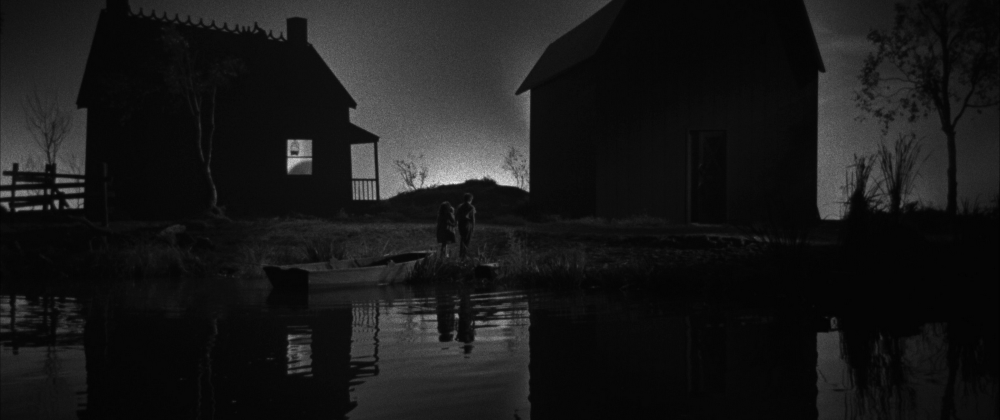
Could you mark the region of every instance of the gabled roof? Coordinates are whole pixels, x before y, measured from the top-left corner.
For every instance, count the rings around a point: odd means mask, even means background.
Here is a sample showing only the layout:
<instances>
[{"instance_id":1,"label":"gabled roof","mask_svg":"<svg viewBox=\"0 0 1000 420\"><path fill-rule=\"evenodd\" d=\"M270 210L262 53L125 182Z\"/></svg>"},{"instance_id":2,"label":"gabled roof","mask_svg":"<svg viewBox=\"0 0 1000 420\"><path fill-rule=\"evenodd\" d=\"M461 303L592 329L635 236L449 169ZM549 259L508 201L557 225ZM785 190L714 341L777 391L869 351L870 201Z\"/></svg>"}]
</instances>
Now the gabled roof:
<instances>
[{"instance_id":1,"label":"gabled roof","mask_svg":"<svg viewBox=\"0 0 1000 420\"><path fill-rule=\"evenodd\" d=\"M312 45L306 42L294 42L269 34L257 26L229 28L227 24L218 27L214 21L209 24L181 19L175 15L174 19L154 14L135 13L126 8L122 10L102 10L94 37L77 100L78 107L87 108L107 99L110 91L124 89L125 79L143 80L147 83L162 82L162 65L164 58L164 47L161 40L164 29L172 25L186 38L212 52L221 52L228 58L234 58L243 63L244 71L238 81L240 86L249 87L260 99L317 108L357 107L357 104Z\"/></svg>"},{"instance_id":2,"label":"gabled roof","mask_svg":"<svg viewBox=\"0 0 1000 420\"><path fill-rule=\"evenodd\" d=\"M520 94L553 78L583 62L596 54L616 20L620 11L626 0L613 0L583 22L549 45L515 94Z\"/></svg>"},{"instance_id":3,"label":"gabled roof","mask_svg":"<svg viewBox=\"0 0 1000 420\"><path fill-rule=\"evenodd\" d=\"M608 34L617 22L621 9L630 0L613 0L596 13L549 45L515 93L520 94L543 84L570 70L598 53L603 45ZM806 9L802 0L772 0L777 11L778 26L793 50L806 49L817 70L825 73L825 69Z\"/></svg>"},{"instance_id":4,"label":"gabled roof","mask_svg":"<svg viewBox=\"0 0 1000 420\"><path fill-rule=\"evenodd\" d=\"M351 144L361 144L376 143L380 140L378 136L366 130L351 123L348 123L347 132Z\"/></svg>"},{"instance_id":5,"label":"gabled roof","mask_svg":"<svg viewBox=\"0 0 1000 420\"><path fill-rule=\"evenodd\" d=\"M805 51L807 56L802 58L812 61L819 72L825 72L825 67L805 4L802 0L779 0L778 5L777 16L779 27L793 51Z\"/></svg>"}]
</instances>

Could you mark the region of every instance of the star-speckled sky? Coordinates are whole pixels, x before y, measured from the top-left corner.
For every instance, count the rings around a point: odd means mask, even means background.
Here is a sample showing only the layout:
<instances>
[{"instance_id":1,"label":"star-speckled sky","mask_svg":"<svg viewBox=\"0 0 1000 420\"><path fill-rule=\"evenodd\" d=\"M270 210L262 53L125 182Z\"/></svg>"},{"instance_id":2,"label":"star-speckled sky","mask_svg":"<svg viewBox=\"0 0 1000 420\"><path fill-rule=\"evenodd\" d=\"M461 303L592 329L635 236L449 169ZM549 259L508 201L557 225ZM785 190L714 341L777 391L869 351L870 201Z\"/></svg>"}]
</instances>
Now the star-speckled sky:
<instances>
[{"instance_id":1,"label":"star-speckled sky","mask_svg":"<svg viewBox=\"0 0 1000 420\"><path fill-rule=\"evenodd\" d=\"M308 18L308 38L358 103L351 121L381 137L380 148L383 197L394 195L404 187L392 168L392 160L423 153L430 171L429 184L445 184L489 176L508 186L515 181L501 169L503 154L510 145L527 152L529 139L529 94L514 96L514 92L548 44L605 5L610 0L371 0L367 1L269 0L129 0L132 8L242 25L257 24L276 33L285 31L285 18L296 16ZM35 87L43 94L57 95L62 105L73 109L97 20L106 0L53 1L3 0L4 20L0 37L0 162L4 170L37 154L24 127L20 100ZM820 74L818 204L824 218L839 216L840 186L853 153L872 153L881 139L876 124L854 121L859 113L852 100L863 58L871 49L864 36L873 28L887 29L893 21L891 0L805 0L828 72ZM969 115L960 123L958 135L959 197L986 203L1000 190L1000 112L993 108L980 115ZM944 207L946 189L944 136L932 119L912 127L923 139L928 158L921 167L917 196L925 203ZM86 110L75 111L75 126L63 156L75 155L82 163ZM358 164L358 175L371 174L371 168Z\"/></svg>"}]
</instances>

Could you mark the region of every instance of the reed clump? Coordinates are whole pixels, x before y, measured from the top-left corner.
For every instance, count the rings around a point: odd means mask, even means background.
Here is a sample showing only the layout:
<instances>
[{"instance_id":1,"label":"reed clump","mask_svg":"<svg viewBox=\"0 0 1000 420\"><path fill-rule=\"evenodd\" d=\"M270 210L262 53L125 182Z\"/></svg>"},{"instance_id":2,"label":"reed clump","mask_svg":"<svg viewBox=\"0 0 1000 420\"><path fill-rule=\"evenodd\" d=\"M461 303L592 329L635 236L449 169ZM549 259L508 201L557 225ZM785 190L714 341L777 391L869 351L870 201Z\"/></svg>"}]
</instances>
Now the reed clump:
<instances>
[{"instance_id":1,"label":"reed clump","mask_svg":"<svg viewBox=\"0 0 1000 420\"><path fill-rule=\"evenodd\" d=\"M841 233L841 241L849 249L868 254L877 250L882 253L905 254L911 253L913 246L922 244L925 240L914 224L911 216L920 206L918 202L910 202L909 198L919 177L918 171L922 156L920 143L914 134L900 134L891 148L883 143L874 154L859 156L855 155L853 164L848 167L846 182L842 189L845 198L843 216L844 226Z\"/></svg>"},{"instance_id":2,"label":"reed clump","mask_svg":"<svg viewBox=\"0 0 1000 420\"><path fill-rule=\"evenodd\" d=\"M921 154L921 145L914 133L906 134L901 133L891 149L883 143L879 147L876 156L882 179L876 184L885 203L888 213L897 218L906 204L906 200L914 188L919 174L918 170Z\"/></svg>"}]
</instances>

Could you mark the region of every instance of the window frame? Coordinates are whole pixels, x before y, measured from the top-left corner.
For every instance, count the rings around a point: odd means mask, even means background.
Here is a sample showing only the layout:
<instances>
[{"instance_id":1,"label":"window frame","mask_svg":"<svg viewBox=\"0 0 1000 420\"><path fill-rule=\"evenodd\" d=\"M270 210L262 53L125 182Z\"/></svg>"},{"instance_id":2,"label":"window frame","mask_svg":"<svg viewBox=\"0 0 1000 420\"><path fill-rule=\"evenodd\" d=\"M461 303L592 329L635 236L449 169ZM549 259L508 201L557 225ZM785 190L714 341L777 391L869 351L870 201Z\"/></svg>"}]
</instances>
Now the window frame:
<instances>
[{"instance_id":1,"label":"window frame","mask_svg":"<svg viewBox=\"0 0 1000 420\"><path fill-rule=\"evenodd\" d=\"M285 138L285 154L286 168L285 175L290 177L311 176L315 174L313 166L315 160L314 139L304 138ZM305 162L309 162L309 173L293 173L295 167ZM299 142L306 142L307 147L299 147L293 150L293 145L299 145ZM294 165L292 164L293 158L296 162ZM304 152L309 154L298 154Z\"/></svg>"}]
</instances>

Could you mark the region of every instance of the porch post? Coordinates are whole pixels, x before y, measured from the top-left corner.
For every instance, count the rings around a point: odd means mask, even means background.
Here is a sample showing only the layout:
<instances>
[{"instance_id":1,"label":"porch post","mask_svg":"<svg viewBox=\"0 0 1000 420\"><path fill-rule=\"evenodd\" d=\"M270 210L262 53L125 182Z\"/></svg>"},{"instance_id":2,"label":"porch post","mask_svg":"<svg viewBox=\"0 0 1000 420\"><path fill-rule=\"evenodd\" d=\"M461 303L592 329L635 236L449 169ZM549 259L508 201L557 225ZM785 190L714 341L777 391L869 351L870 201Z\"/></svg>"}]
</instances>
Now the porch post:
<instances>
[{"instance_id":1,"label":"porch post","mask_svg":"<svg viewBox=\"0 0 1000 420\"><path fill-rule=\"evenodd\" d=\"M12 188L11 193L11 199L9 207L10 212L13 213L15 212L16 198L17 191L16 187L18 183L19 164L14 162L11 175L11 184Z\"/></svg>"},{"instance_id":2,"label":"porch post","mask_svg":"<svg viewBox=\"0 0 1000 420\"><path fill-rule=\"evenodd\" d=\"M373 143L374 147L375 175L376 184L375 182L376 201L380 201L380 188L379 165L378 141Z\"/></svg>"}]
</instances>

